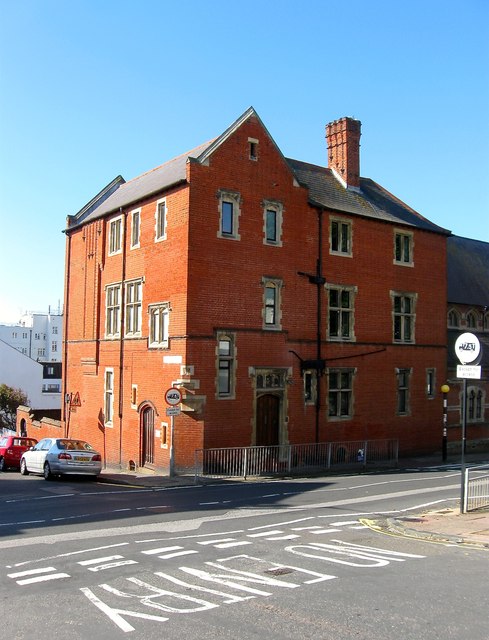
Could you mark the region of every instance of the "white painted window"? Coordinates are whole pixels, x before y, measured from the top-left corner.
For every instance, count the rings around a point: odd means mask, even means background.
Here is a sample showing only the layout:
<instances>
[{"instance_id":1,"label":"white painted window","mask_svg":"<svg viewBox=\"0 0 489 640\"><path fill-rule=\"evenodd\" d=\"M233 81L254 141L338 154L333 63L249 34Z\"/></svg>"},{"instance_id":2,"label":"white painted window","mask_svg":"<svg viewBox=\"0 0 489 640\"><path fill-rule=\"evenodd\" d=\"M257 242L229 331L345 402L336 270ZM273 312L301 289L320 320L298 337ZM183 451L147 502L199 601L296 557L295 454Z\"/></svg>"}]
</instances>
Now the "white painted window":
<instances>
[{"instance_id":1,"label":"white painted window","mask_svg":"<svg viewBox=\"0 0 489 640\"><path fill-rule=\"evenodd\" d=\"M141 213L141 209L137 209L131 212L131 249L138 248L140 245L140 231Z\"/></svg>"},{"instance_id":2,"label":"white painted window","mask_svg":"<svg viewBox=\"0 0 489 640\"><path fill-rule=\"evenodd\" d=\"M149 321L150 325L149 330L149 348L168 348L169 342L169 318L170 306L168 302L153 304L149 306Z\"/></svg>"},{"instance_id":3,"label":"white painted window","mask_svg":"<svg viewBox=\"0 0 489 640\"><path fill-rule=\"evenodd\" d=\"M113 255L121 253L122 249L123 235L123 222L122 215L109 221L109 255Z\"/></svg>"},{"instance_id":4,"label":"white painted window","mask_svg":"<svg viewBox=\"0 0 489 640\"><path fill-rule=\"evenodd\" d=\"M416 294L403 293L399 292L391 292L393 308L393 342L410 343L415 343L415 320Z\"/></svg>"},{"instance_id":5,"label":"white painted window","mask_svg":"<svg viewBox=\"0 0 489 640\"><path fill-rule=\"evenodd\" d=\"M352 254L352 223L350 220L341 218L332 218L330 221L330 253L338 255L351 256Z\"/></svg>"},{"instance_id":6,"label":"white painted window","mask_svg":"<svg viewBox=\"0 0 489 640\"><path fill-rule=\"evenodd\" d=\"M166 239L167 227L167 206L166 199L161 199L156 202L155 219L155 241L161 241Z\"/></svg>"},{"instance_id":7,"label":"white painted window","mask_svg":"<svg viewBox=\"0 0 489 640\"><path fill-rule=\"evenodd\" d=\"M141 335L142 313L142 279L125 282L125 335L129 337L136 337Z\"/></svg>"},{"instance_id":8,"label":"white painted window","mask_svg":"<svg viewBox=\"0 0 489 640\"><path fill-rule=\"evenodd\" d=\"M236 240L240 240L239 229L239 223L241 199L238 193L226 191L221 191L219 194L219 224L218 237Z\"/></svg>"},{"instance_id":9,"label":"white painted window","mask_svg":"<svg viewBox=\"0 0 489 640\"><path fill-rule=\"evenodd\" d=\"M105 369L104 382L104 421L106 425L112 425L113 421L114 413L114 370L110 368Z\"/></svg>"},{"instance_id":10,"label":"white painted window","mask_svg":"<svg viewBox=\"0 0 489 640\"><path fill-rule=\"evenodd\" d=\"M121 284L114 284L106 286L106 337L110 338L119 337L120 333L121 307Z\"/></svg>"},{"instance_id":11,"label":"white painted window","mask_svg":"<svg viewBox=\"0 0 489 640\"><path fill-rule=\"evenodd\" d=\"M274 278L267 278L262 278L262 283L264 291L263 306L263 328L268 329L281 329L281 291L283 283L280 279Z\"/></svg>"},{"instance_id":12,"label":"white painted window","mask_svg":"<svg viewBox=\"0 0 489 640\"><path fill-rule=\"evenodd\" d=\"M413 235L411 232L401 231L394 231L394 263L407 266L413 266L414 261L413 258L413 244L414 246Z\"/></svg>"}]
</instances>

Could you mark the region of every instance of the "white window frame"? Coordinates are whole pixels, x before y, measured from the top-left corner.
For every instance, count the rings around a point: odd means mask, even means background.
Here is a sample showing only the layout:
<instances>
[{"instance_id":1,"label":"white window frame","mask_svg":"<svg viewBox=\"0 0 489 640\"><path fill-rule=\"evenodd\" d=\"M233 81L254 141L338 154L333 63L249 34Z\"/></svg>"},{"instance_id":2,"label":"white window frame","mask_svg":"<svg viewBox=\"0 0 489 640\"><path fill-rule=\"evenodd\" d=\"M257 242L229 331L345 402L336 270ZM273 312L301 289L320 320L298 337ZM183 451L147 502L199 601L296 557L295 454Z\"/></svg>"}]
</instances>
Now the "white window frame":
<instances>
[{"instance_id":1,"label":"white window frame","mask_svg":"<svg viewBox=\"0 0 489 640\"><path fill-rule=\"evenodd\" d=\"M239 193L230 191L221 190L218 194L219 229L218 227L217 237L225 239L236 240L240 240L241 238L239 231L239 220L241 213L241 197ZM232 205L232 227L231 232L224 232L223 229L224 218L223 213L223 207L224 203L228 203Z\"/></svg>"},{"instance_id":2,"label":"white window frame","mask_svg":"<svg viewBox=\"0 0 489 640\"><path fill-rule=\"evenodd\" d=\"M426 392L428 399L433 399L436 394L436 368L431 367L426 369Z\"/></svg>"},{"instance_id":3,"label":"white window frame","mask_svg":"<svg viewBox=\"0 0 489 640\"><path fill-rule=\"evenodd\" d=\"M281 279L273 277L262 277L263 295L262 322L263 329L270 330L281 330L282 328L281 322L282 318L282 295L281 291L283 286L283 282ZM270 303L270 299L268 293L269 290L275 290L273 306ZM269 321L270 310L272 310L273 316L273 322Z\"/></svg>"},{"instance_id":4,"label":"white window frame","mask_svg":"<svg viewBox=\"0 0 489 640\"><path fill-rule=\"evenodd\" d=\"M330 218L329 231L330 253L332 255L348 257L352 257L353 231L353 224L351 220L340 217L334 216ZM334 238L333 229L336 224L337 228L337 239ZM345 233L346 235L346 242L345 239Z\"/></svg>"},{"instance_id":5,"label":"white window frame","mask_svg":"<svg viewBox=\"0 0 489 640\"><path fill-rule=\"evenodd\" d=\"M168 348L169 344L169 329L170 311L171 311L169 302L162 302L149 305L148 309L149 319L148 348L155 349Z\"/></svg>"},{"instance_id":6,"label":"white window frame","mask_svg":"<svg viewBox=\"0 0 489 640\"><path fill-rule=\"evenodd\" d=\"M394 232L394 243L393 252L394 250L393 264L404 266L413 267L414 265L414 233L405 230L395 229ZM408 254L406 257L406 249L407 248Z\"/></svg>"},{"instance_id":7,"label":"white window frame","mask_svg":"<svg viewBox=\"0 0 489 640\"><path fill-rule=\"evenodd\" d=\"M337 285L327 283L325 287L328 293L327 338L332 341L351 342L356 340L354 329L355 325L355 298L359 288L355 286ZM331 315L334 311L338 316L338 335L333 335L331 331ZM348 313L348 336L342 336L343 318ZM331 306L331 294L332 290L338 292L339 306ZM347 292L349 296L349 307L341 307L342 292Z\"/></svg>"},{"instance_id":8,"label":"white window frame","mask_svg":"<svg viewBox=\"0 0 489 640\"><path fill-rule=\"evenodd\" d=\"M155 216L155 242L163 241L167 239L167 227L168 213L167 198L162 198L156 201Z\"/></svg>"},{"instance_id":9,"label":"white window frame","mask_svg":"<svg viewBox=\"0 0 489 640\"><path fill-rule=\"evenodd\" d=\"M259 141L258 139L249 137L248 139L249 155L249 159L253 161L257 161L258 159L258 147Z\"/></svg>"},{"instance_id":10,"label":"white window frame","mask_svg":"<svg viewBox=\"0 0 489 640\"><path fill-rule=\"evenodd\" d=\"M276 201L266 200L262 202L263 210L263 243L266 245L282 247L282 235L283 213L283 204ZM267 225L268 215L269 212L273 212L275 216L275 238L273 239L268 237Z\"/></svg>"},{"instance_id":11,"label":"white window frame","mask_svg":"<svg viewBox=\"0 0 489 640\"><path fill-rule=\"evenodd\" d=\"M104 374L104 424L107 426L113 426L114 410L114 368L106 368ZM108 384L109 380L111 384Z\"/></svg>"},{"instance_id":12,"label":"white window frame","mask_svg":"<svg viewBox=\"0 0 489 640\"><path fill-rule=\"evenodd\" d=\"M109 221L108 246L108 256L116 255L121 253L124 239L123 237L124 233L123 226L123 216L119 216L113 218Z\"/></svg>"},{"instance_id":13,"label":"white window frame","mask_svg":"<svg viewBox=\"0 0 489 640\"><path fill-rule=\"evenodd\" d=\"M125 310L124 333L125 337L140 337L142 329L142 306L143 280L141 278L125 282L124 288L125 296Z\"/></svg>"},{"instance_id":14,"label":"white window frame","mask_svg":"<svg viewBox=\"0 0 489 640\"><path fill-rule=\"evenodd\" d=\"M130 249L135 249L140 247L141 215L141 208L137 208L131 212L131 242Z\"/></svg>"},{"instance_id":15,"label":"white window frame","mask_svg":"<svg viewBox=\"0 0 489 640\"><path fill-rule=\"evenodd\" d=\"M106 314L105 337L108 338L116 338L120 337L121 319L122 287L121 283L114 283L106 286L106 306L105 304ZM116 294L117 299L115 302L111 299L114 294Z\"/></svg>"}]
</instances>

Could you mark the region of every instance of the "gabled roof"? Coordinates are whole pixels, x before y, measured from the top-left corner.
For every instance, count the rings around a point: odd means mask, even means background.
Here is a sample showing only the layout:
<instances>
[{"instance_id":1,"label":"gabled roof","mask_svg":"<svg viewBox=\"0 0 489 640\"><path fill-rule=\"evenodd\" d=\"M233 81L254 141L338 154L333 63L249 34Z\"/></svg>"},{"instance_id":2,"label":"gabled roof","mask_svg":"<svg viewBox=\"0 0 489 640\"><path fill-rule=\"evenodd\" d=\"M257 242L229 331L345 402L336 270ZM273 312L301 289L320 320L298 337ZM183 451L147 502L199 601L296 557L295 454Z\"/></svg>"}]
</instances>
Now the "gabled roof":
<instances>
[{"instance_id":1,"label":"gabled roof","mask_svg":"<svg viewBox=\"0 0 489 640\"><path fill-rule=\"evenodd\" d=\"M452 236L448 238L447 249L447 269L448 303L454 303L481 306L489 306L489 243L457 236Z\"/></svg>"},{"instance_id":2,"label":"gabled roof","mask_svg":"<svg viewBox=\"0 0 489 640\"><path fill-rule=\"evenodd\" d=\"M438 233L449 235L450 232L434 224L409 207L372 180L364 178L360 178L360 190L347 189L339 181L330 169L300 161L285 158L254 109L250 107L229 127L220 136L200 146L169 161L162 165L127 182L119 175L75 215L68 218L69 229L118 211L186 180L186 165L188 161L205 163L214 152L246 121L252 116L256 118L290 169L297 182L309 189L309 200L312 205L348 214L359 215L398 224L407 225Z\"/></svg>"}]
</instances>

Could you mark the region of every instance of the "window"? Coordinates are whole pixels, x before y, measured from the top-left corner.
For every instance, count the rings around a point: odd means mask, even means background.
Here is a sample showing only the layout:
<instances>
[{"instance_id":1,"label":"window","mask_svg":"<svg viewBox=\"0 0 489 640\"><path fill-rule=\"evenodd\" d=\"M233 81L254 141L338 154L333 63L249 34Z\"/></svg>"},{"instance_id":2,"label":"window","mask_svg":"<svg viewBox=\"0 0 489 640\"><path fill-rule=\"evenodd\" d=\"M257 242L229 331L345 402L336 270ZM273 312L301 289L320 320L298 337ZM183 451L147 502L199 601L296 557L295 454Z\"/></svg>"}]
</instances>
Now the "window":
<instances>
[{"instance_id":1,"label":"window","mask_svg":"<svg viewBox=\"0 0 489 640\"><path fill-rule=\"evenodd\" d=\"M328 372L328 417L334 419L340 419L351 418L353 414L353 370L349 369L330 369Z\"/></svg>"},{"instance_id":2,"label":"window","mask_svg":"<svg viewBox=\"0 0 489 640\"><path fill-rule=\"evenodd\" d=\"M57 341L52 341L51 348L51 352L57 352Z\"/></svg>"},{"instance_id":3,"label":"window","mask_svg":"<svg viewBox=\"0 0 489 640\"><path fill-rule=\"evenodd\" d=\"M394 231L394 263L412 266L413 264L413 233Z\"/></svg>"},{"instance_id":4,"label":"window","mask_svg":"<svg viewBox=\"0 0 489 640\"><path fill-rule=\"evenodd\" d=\"M249 158L256 161L258 158L258 140L253 138L248 138L249 150Z\"/></svg>"},{"instance_id":5,"label":"window","mask_svg":"<svg viewBox=\"0 0 489 640\"><path fill-rule=\"evenodd\" d=\"M411 369L396 369L397 381L397 415L407 415L409 412L409 401L410 381Z\"/></svg>"},{"instance_id":6,"label":"window","mask_svg":"<svg viewBox=\"0 0 489 640\"><path fill-rule=\"evenodd\" d=\"M35 333L35 338L36 340L40 340L40 335L39 333Z\"/></svg>"},{"instance_id":7,"label":"window","mask_svg":"<svg viewBox=\"0 0 489 640\"><path fill-rule=\"evenodd\" d=\"M489 312L487 312L484 316L484 318L483 327L485 331L489 331Z\"/></svg>"},{"instance_id":8,"label":"window","mask_svg":"<svg viewBox=\"0 0 489 640\"><path fill-rule=\"evenodd\" d=\"M12 334L12 338L14 339L17 338L17 332L13 332Z\"/></svg>"},{"instance_id":9,"label":"window","mask_svg":"<svg viewBox=\"0 0 489 640\"><path fill-rule=\"evenodd\" d=\"M454 311L453 309L449 311L448 316L448 325L449 327L458 328L460 325L460 318L459 314L455 309Z\"/></svg>"},{"instance_id":10,"label":"window","mask_svg":"<svg viewBox=\"0 0 489 640\"><path fill-rule=\"evenodd\" d=\"M58 328L57 326L53 326L52 329L52 334L58 334ZM27 334L24 334L24 337L27 337Z\"/></svg>"},{"instance_id":11,"label":"window","mask_svg":"<svg viewBox=\"0 0 489 640\"><path fill-rule=\"evenodd\" d=\"M165 422L161 422L161 447L164 448L168 448L168 423Z\"/></svg>"},{"instance_id":12,"label":"window","mask_svg":"<svg viewBox=\"0 0 489 640\"><path fill-rule=\"evenodd\" d=\"M333 340L354 340L354 299L357 289L356 287L338 287L327 285L329 290L328 297L329 304L328 323L328 337Z\"/></svg>"},{"instance_id":13,"label":"window","mask_svg":"<svg viewBox=\"0 0 489 640\"><path fill-rule=\"evenodd\" d=\"M125 336L137 336L141 335L141 324L142 302L142 280L138 280L125 283Z\"/></svg>"},{"instance_id":14,"label":"window","mask_svg":"<svg viewBox=\"0 0 489 640\"><path fill-rule=\"evenodd\" d=\"M238 240L240 239L239 230L240 202L240 198L239 194L230 192L219 192L219 208L220 222L219 226L218 237Z\"/></svg>"},{"instance_id":15,"label":"window","mask_svg":"<svg viewBox=\"0 0 489 640\"><path fill-rule=\"evenodd\" d=\"M282 246L281 236L282 234L282 219L283 205L280 203L269 201L263 201L264 213L264 244Z\"/></svg>"},{"instance_id":16,"label":"window","mask_svg":"<svg viewBox=\"0 0 489 640\"><path fill-rule=\"evenodd\" d=\"M48 367L47 370L48 375L53 376L54 374L54 367Z\"/></svg>"},{"instance_id":17,"label":"window","mask_svg":"<svg viewBox=\"0 0 489 640\"><path fill-rule=\"evenodd\" d=\"M436 374L435 376L436 370L433 368L427 368L426 371L426 392L427 396L431 399L435 396L436 390Z\"/></svg>"},{"instance_id":18,"label":"window","mask_svg":"<svg viewBox=\"0 0 489 640\"><path fill-rule=\"evenodd\" d=\"M316 371L304 371L303 377L304 389L304 404L315 404L316 400L317 387L316 376Z\"/></svg>"},{"instance_id":19,"label":"window","mask_svg":"<svg viewBox=\"0 0 489 640\"><path fill-rule=\"evenodd\" d=\"M140 217L141 211L142 210L138 209L131 212L131 249L140 247Z\"/></svg>"},{"instance_id":20,"label":"window","mask_svg":"<svg viewBox=\"0 0 489 640\"><path fill-rule=\"evenodd\" d=\"M262 282L264 289L263 327L267 329L281 329L280 319L281 321L280 304L280 293L282 285L281 281L277 279L268 279L264 278Z\"/></svg>"},{"instance_id":21,"label":"window","mask_svg":"<svg viewBox=\"0 0 489 640\"><path fill-rule=\"evenodd\" d=\"M27 339L28 335L25 331L22 335L23 339ZM53 334L54 332L54 327L53 329Z\"/></svg>"},{"instance_id":22,"label":"window","mask_svg":"<svg viewBox=\"0 0 489 640\"><path fill-rule=\"evenodd\" d=\"M44 357L45 355L45 348L38 348L38 357Z\"/></svg>"},{"instance_id":23,"label":"window","mask_svg":"<svg viewBox=\"0 0 489 640\"><path fill-rule=\"evenodd\" d=\"M104 386L104 410L105 424L112 424L113 420L114 391L114 374L113 369L105 369Z\"/></svg>"},{"instance_id":24,"label":"window","mask_svg":"<svg viewBox=\"0 0 489 640\"><path fill-rule=\"evenodd\" d=\"M120 283L115 285L110 285L106 287L106 337L118 337L120 334L120 324L121 302L121 287Z\"/></svg>"},{"instance_id":25,"label":"window","mask_svg":"<svg viewBox=\"0 0 489 640\"><path fill-rule=\"evenodd\" d=\"M415 308L416 296L413 294L404 294L391 292L393 303L393 332L394 342L414 343L415 315Z\"/></svg>"},{"instance_id":26,"label":"window","mask_svg":"<svg viewBox=\"0 0 489 640\"><path fill-rule=\"evenodd\" d=\"M166 198L161 200L157 201L155 215L155 241L160 241L166 239L167 210L166 203Z\"/></svg>"},{"instance_id":27,"label":"window","mask_svg":"<svg viewBox=\"0 0 489 640\"><path fill-rule=\"evenodd\" d=\"M114 219L109 222L109 255L119 254L122 250L122 238L123 234L122 221L122 216Z\"/></svg>"},{"instance_id":28,"label":"window","mask_svg":"<svg viewBox=\"0 0 489 640\"><path fill-rule=\"evenodd\" d=\"M134 408L138 407L137 406L137 397L138 387L136 384L132 384L131 389L131 406Z\"/></svg>"},{"instance_id":29,"label":"window","mask_svg":"<svg viewBox=\"0 0 489 640\"><path fill-rule=\"evenodd\" d=\"M467 391L467 418L469 422L476 422L483 421L483 390L477 387L470 387Z\"/></svg>"},{"instance_id":30,"label":"window","mask_svg":"<svg viewBox=\"0 0 489 640\"><path fill-rule=\"evenodd\" d=\"M469 311L466 316L466 324L467 328L477 329L477 314L473 311Z\"/></svg>"},{"instance_id":31,"label":"window","mask_svg":"<svg viewBox=\"0 0 489 640\"><path fill-rule=\"evenodd\" d=\"M330 253L352 256L352 224L350 221L341 219L332 219L330 223Z\"/></svg>"},{"instance_id":32,"label":"window","mask_svg":"<svg viewBox=\"0 0 489 640\"><path fill-rule=\"evenodd\" d=\"M168 302L151 305L149 307L149 320L150 324L149 337L149 348L167 348L169 341L169 316L170 306Z\"/></svg>"},{"instance_id":33,"label":"window","mask_svg":"<svg viewBox=\"0 0 489 640\"><path fill-rule=\"evenodd\" d=\"M217 394L218 398L234 398L235 362L235 351L234 342L235 338L234 334L217 334Z\"/></svg>"}]
</instances>

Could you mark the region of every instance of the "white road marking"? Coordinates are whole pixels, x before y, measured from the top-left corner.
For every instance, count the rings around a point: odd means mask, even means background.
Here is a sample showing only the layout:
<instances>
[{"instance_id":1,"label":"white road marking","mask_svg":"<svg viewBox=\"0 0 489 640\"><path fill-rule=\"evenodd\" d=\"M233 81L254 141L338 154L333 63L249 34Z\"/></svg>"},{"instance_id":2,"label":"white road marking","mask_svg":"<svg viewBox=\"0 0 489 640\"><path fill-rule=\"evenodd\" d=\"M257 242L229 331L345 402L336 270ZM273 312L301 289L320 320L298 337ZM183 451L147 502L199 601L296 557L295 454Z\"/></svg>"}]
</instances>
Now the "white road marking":
<instances>
[{"instance_id":1,"label":"white road marking","mask_svg":"<svg viewBox=\"0 0 489 640\"><path fill-rule=\"evenodd\" d=\"M271 535L277 534L281 534L284 532L281 530L277 529L269 531L265 531L258 533L251 534L247 534L248 537L254 538L265 537Z\"/></svg>"},{"instance_id":2,"label":"white road marking","mask_svg":"<svg viewBox=\"0 0 489 640\"><path fill-rule=\"evenodd\" d=\"M168 547L164 547L142 551L140 552L146 555L156 555L163 552L168 552L182 549L182 547L180 546L170 546Z\"/></svg>"},{"instance_id":3,"label":"white road marking","mask_svg":"<svg viewBox=\"0 0 489 640\"><path fill-rule=\"evenodd\" d=\"M252 544L251 542L247 541L235 541L237 542L232 542L220 544L215 544L216 548L221 549L231 548L234 547L247 545Z\"/></svg>"},{"instance_id":4,"label":"white road marking","mask_svg":"<svg viewBox=\"0 0 489 640\"><path fill-rule=\"evenodd\" d=\"M194 550L185 550L177 552L176 552L163 555L159 555L158 558L165 559L170 559L175 557L194 554L198 553L198 551Z\"/></svg>"},{"instance_id":5,"label":"white road marking","mask_svg":"<svg viewBox=\"0 0 489 640\"><path fill-rule=\"evenodd\" d=\"M102 562L109 562L115 560L121 559L124 557L120 555L114 555L112 556L107 556L107 557L91 559L82 561L78 561L78 564L82 566L87 566L95 564Z\"/></svg>"},{"instance_id":6,"label":"white road marking","mask_svg":"<svg viewBox=\"0 0 489 640\"><path fill-rule=\"evenodd\" d=\"M223 538L219 539L214 539L202 541L198 541L199 546L200 545L213 545L218 543L231 542L235 539L233 538Z\"/></svg>"}]
</instances>

